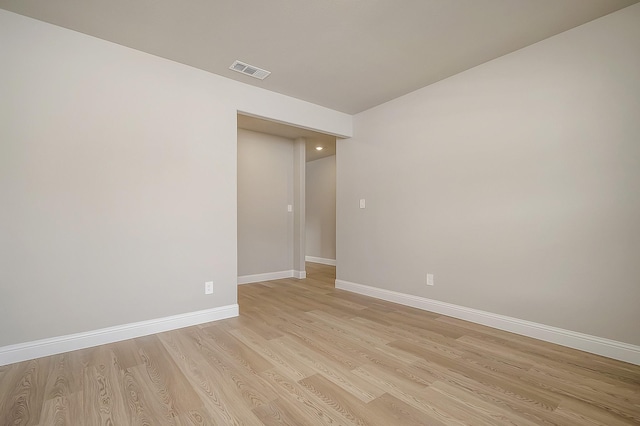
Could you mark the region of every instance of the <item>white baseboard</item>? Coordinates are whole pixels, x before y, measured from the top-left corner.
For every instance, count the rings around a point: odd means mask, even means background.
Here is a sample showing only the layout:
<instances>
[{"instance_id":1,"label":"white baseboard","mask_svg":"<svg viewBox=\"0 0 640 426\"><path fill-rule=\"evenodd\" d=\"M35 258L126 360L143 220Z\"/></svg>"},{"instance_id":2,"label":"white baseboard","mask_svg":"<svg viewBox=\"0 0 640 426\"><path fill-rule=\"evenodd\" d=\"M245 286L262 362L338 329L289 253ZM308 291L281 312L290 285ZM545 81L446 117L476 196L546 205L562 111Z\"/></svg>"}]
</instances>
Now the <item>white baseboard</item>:
<instances>
[{"instance_id":1,"label":"white baseboard","mask_svg":"<svg viewBox=\"0 0 640 426\"><path fill-rule=\"evenodd\" d=\"M294 270L285 270L287 271L282 271L249 275L239 276L238 279L238 285L267 281L294 277Z\"/></svg>"},{"instance_id":2,"label":"white baseboard","mask_svg":"<svg viewBox=\"0 0 640 426\"><path fill-rule=\"evenodd\" d=\"M305 256L305 261L310 262L328 265L332 266L336 266L336 260L334 259L323 258L319 257L309 256Z\"/></svg>"},{"instance_id":3,"label":"white baseboard","mask_svg":"<svg viewBox=\"0 0 640 426\"><path fill-rule=\"evenodd\" d=\"M285 271L281 271L249 275L239 276L238 279L238 285L249 284L259 282L282 279L289 278L306 279L306 271L287 270Z\"/></svg>"},{"instance_id":4,"label":"white baseboard","mask_svg":"<svg viewBox=\"0 0 640 426\"><path fill-rule=\"evenodd\" d=\"M96 346L134 338L176 329L239 316L239 309L237 304L215 308L144 321L79 333L1 347L0 348L0 366L18 362Z\"/></svg>"},{"instance_id":5,"label":"white baseboard","mask_svg":"<svg viewBox=\"0 0 640 426\"><path fill-rule=\"evenodd\" d=\"M457 318L526 336L595 354L631 363L640 366L640 347L625 343L567 330L519 319L421 297L378 288L336 279L336 288L384 300Z\"/></svg>"}]
</instances>

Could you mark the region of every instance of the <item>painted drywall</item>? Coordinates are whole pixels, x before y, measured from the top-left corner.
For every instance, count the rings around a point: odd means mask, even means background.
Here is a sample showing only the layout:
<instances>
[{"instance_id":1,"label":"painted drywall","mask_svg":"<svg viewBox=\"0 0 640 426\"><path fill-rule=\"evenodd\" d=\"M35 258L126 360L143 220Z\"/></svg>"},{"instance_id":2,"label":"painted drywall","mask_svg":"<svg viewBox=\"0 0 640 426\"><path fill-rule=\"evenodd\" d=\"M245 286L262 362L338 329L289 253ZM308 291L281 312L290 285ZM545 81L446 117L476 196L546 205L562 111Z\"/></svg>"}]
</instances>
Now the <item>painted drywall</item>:
<instances>
[{"instance_id":1,"label":"painted drywall","mask_svg":"<svg viewBox=\"0 0 640 426\"><path fill-rule=\"evenodd\" d=\"M238 110L331 134L351 134L351 116L237 82L55 26L0 10L0 199L0 347L20 343L235 304L237 293L237 159L236 116ZM204 281L214 281L214 295L204 296Z\"/></svg>"},{"instance_id":2,"label":"painted drywall","mask_svg":"<svg viewBox=\"0 0 640 426\"><path fill-rule=\"evenodd\" d=\"M336 155L327 157L312 161L306 163L306 255L324 259L336 260L336 246Z\"/></svg>"},{"instance_id":3,"label":"painted drywall","mask_svg":"<svg viewBox=\"0 0 640 426\"><path fill-rule=\"evenodd\" d=\"M293 207L294 211L294 235L293 260L294 276L297 278L306 278L306 264L305 259L306 237L305 223L306 223L305 205L306 193L306 171L306 138L296 138L294 141L294 203Z\"/></svg>"},{"instance_id":4,"label":"painted drywall","mask_svg":"<svg viewBox=\"0 0 640 426\"><path fill-rule=\"evenodd\" d=\"M293 140L238 128L238 275L243 276L293 270L293 212L288 212L287 205L293 205Z\"/></svg>"},{"instance_id":5,"label":"painted drywall","mask_svg":"<svg viewBox=\"0 0 640 426\"><path fill-rule=\"evenodd\" d=\"M635 5L354 116L354 137L338 144L337 236L338 279L482 310L636 345L640 344L640 261L640 53L640 5ZM434 273L435 287L426 287L426 273ZM358 199L366 198L366 209L358 209Z\"/></svg>"}]
</instances>

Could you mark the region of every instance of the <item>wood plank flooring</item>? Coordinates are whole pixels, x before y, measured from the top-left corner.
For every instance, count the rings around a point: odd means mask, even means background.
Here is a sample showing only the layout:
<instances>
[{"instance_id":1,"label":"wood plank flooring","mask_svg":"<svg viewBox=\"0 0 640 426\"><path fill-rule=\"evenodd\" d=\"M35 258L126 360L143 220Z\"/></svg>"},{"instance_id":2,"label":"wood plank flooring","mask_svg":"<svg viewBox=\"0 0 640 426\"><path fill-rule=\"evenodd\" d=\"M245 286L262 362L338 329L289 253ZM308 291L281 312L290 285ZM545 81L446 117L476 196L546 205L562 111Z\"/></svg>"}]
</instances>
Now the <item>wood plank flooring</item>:
<instances>
[{"instance_id":1,"label":"wood plank flooring","mask_svg":"<svg viewBox=\"0 0 640 426\"><path fill-rule=\"evenodd\" d=\"M0 425L320 425L625 425L640 424L640 367L474 324L334 289L335 267L309 263L307 280L289 279L239 286L240 317L112 344L0 367Z\"/></svg>"}]
</instances>

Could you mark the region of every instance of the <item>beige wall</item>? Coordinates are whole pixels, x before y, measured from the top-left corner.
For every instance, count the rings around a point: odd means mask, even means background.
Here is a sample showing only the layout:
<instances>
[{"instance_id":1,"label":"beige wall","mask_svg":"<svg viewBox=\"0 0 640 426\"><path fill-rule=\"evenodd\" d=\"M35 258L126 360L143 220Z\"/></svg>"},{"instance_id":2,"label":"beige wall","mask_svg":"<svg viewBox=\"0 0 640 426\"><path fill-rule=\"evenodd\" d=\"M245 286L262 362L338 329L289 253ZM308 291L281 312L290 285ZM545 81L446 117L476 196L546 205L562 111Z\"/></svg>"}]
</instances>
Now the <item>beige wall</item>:
<instances>
[{"instance_id":1,"label":"beige wall","mask_svg":"<svg viewBox=\"0 0 640 426\"><path fill-rule=\"evenodd\" d=\"M286 271L293 270L293 213L287 211L287 205L293 205L293 140L246 130L238 129L238 276Z\"/></svg>"},{"instance_id":2,"label":"beige wall","mask_svg":"<svg viewBox=\"0 0 640 426\"><path fill-rule=\"evenodd\" d=\"M338 143L338 279L429 298L624 342L640 345L640 260L640 5L636 5L483 65L357 115L354 124L354 138ZM435 274L435 287L426 287L426 272ZM367 209L358 209L359 198L366 198Z\"/></svg>"},{"instance_id":3,"label":"beige wall","mask_svg":"<svg viewBox=\"0 0 640 426\"><path fill-rule=\"evenodd\" d=\"M0 347L40 339L235 304L237 291L236 113L240 111L332 134L351 134L351 116L240 83L98 39L0 10L0 201ZM214 281L214 295L204 296L204 281Z\"/></svg>"},{"instance_id":4,"label":"beige wall","mask_svg":"<svg viewBox=\"0 0 640 426\"><path fill-rule=\"evenodd\" d=\"M306 193L306 141L303 137L294 139L294 202L293 206L294 214L294 235L293 258L294 276L298 278L306 278L306 264L305 259L306 237L306 231L305 227L306 219L305 207Z\"/></svg>"},{"instance_id":5,"label":"beige wall","mask_svg":"<svg viewBox=\"0 0 640 426\"><path fill-rule=\"evenodd\" d=\"M336 156L334 155L306 163L306 255L326 259L335 260L336 234Z\"/></svg>"}]
</instances>

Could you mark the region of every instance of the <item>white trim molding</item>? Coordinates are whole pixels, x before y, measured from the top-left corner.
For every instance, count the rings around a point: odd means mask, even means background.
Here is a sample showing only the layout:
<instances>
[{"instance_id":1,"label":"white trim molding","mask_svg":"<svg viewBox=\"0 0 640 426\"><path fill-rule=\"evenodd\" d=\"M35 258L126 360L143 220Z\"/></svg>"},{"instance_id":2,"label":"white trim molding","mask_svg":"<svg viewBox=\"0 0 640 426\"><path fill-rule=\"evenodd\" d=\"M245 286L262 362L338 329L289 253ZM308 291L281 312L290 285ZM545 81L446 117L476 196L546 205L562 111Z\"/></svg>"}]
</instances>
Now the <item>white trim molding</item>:
<instances>
[{"instance_id":1,"label":"white trim molding","mask_svg":"<svg viewBox=\"0 0 640 426\"><path fill-rule=\"evenodd\" d=\"M249 275L239 276L238 279L238 285L274 280L281 279L290 278L294 277L294 270L287 270L285 271L281 271Z\"/></svg>"},{"instance_id":2,"label":"white trim molding","mask_svg":"<svg viewBox=\"0 0 640 426\"><path fill-rule=\"evenodd\" d=\"M336 260L334 259L323 258L319 257L309 256L305 256L305 261L315 263L323 264L332 266L336 266Z\"/></svg>"},{"instance_id":3,"label":"white trim molding","mask_svg":"<svg viewBox=\"0 0 640 426\"><path fill-rule=\"evenodd\" d=\"M281 271L249 275L239 276L237 280L238 280L238 285L248 284L267 281L290 278L305 279L306 277L306 271L287 270L285 271Z\"/></svg>"},{"instance_id":4,"label":"white trim molding","mask_svg":"<svg viewBox=\"0 0 640 426\"><path fill-rule=\"evenodd\" d=\"M549 342L595 354L631 363L640 366L640 346L633 345L537 323L448 303L426 298L336 279L336 288L428 311L457 318Z\"/></svg>"},{"instance_id":5,"label":"white trim molding","mask_svg":"<svg viewBox=\"0 0 640 426\"><path fill-rule=\"evenodd\" d=\"M239 309L237 303L220 307L144 321L90 331L0 347L0 366L18 362L101 345L176 329L239 316Z\"/></svg>"}]
</instances>

